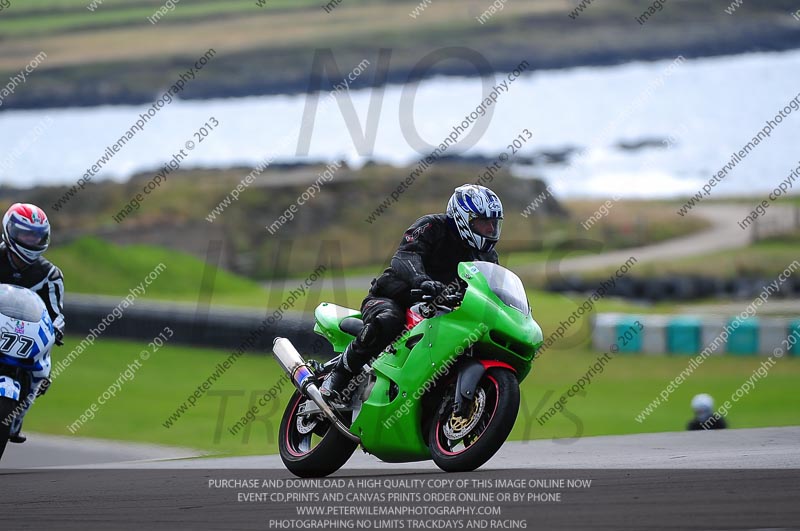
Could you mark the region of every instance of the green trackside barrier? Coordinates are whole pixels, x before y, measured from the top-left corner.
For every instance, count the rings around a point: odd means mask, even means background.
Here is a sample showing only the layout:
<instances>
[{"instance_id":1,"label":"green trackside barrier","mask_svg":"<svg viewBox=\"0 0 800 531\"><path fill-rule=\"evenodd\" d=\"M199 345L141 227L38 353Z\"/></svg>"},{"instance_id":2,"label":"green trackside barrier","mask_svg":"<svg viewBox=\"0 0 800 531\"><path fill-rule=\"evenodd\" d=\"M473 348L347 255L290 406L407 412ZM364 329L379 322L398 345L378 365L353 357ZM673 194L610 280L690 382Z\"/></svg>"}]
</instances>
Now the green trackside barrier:
<instances>
[{"instance_id":1,"label":"green trackside barrier","mask_svg":"<svg viewBox=\"0 0 800 531\"><path fill-rule=\"evenodd\" d=\"M702 319L695 317L677 317L669 321L666 328L666 333L667 351L670 354L687 355L694 355L702 351Z\"/></svg>"},{"instance_id":2,"label":"green trackside barrier","mask_svg":"<svg viewBox=\"0 0 800 531\"><path fill-rule=\"evenodd\" d=\"M795 336L793 337L797 340L794 345L790 346L789 354L793 356L800 356L800 319L792 321L789 326L788 337Z\"/></svg>"},{"instance_id":3,"label":"green trackside barrier","mask_svg":"<svg viewBox=\"0 0 800 531\"><path fill-rule=\"evenodd\" d=\"M646 332L646 324L642 318L635 316L622 315L616 325L616 336L613 340L619 348L619 352L637 353L642 352L642 342L643 336ZM644 325L645 329L641 331L636 323L638 321Z\"/></svg>"},{"instance_id":4,"label":"green trackside barrier","mask_svg":"<svg viewBox=\"0 0 800 531\"><path fill-rule=\"evenodd\" d=\"M734 355L741 355L748 356L757 354L759 349L759 323L757 318L749 318L740 322L739 327L731 331L727 344L727 353ZM733 319L728 323L732 326Z\"/></svg>"}]
</instances>

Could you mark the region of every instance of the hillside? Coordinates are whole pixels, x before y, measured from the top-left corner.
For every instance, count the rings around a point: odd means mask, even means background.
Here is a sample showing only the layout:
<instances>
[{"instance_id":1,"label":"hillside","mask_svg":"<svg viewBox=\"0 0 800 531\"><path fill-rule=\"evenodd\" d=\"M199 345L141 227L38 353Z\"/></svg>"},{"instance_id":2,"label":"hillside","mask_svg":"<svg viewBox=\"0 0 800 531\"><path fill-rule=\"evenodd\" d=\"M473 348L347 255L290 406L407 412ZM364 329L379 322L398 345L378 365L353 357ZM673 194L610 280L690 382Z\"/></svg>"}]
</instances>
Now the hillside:
<instances>
[{"instance_id":1,"label":"hillside","mask_svg":"<svg viewBox=\"0 0 800 531\"><path fill-rule=\"evenodd\" d=\"M118 244L146 244L184 252L238 274L258 279L302 275L323 263L335 267L367 267L370 271L386 262L396 248L401 232L423 214L442 211L455 186L478 180L483 167L473 164L443 161L435 164L393 201L392 194L409 175L409 169L370 164L358 170L343 167L308 200L297 206L298 199L320 178L325 166L272 167L262 172L233 200L231 192L253 169L183 170L170 175L169 181L143 199L138 210L134 210L118 223L113 219L143 187L153 174L141 174L124 183L109 181L90 183L57 212L51 206L69 190L67 186L42 187L26 190L0 187L0 204L23 201L41 204L50 215L54 233L53 249L87 235ZM487 183L501 196L506 213L500 252L519 254L518 263L544 259L552 253L584 248L589 240L602 243L605 249L632 247L693 232L707 226L701 218L674 220L673 207L667 203L622 201L606 216L586 231L580 224L595 213L601 201L572 203L568 208L547 191L547 184L537 179L516 179L503 170ZM296 209L288 218L285 212L294 204Z\"/></svg>"},{"instance_id":2,"label":"hillside","mask_svg":"<svg viewBox=\"0 0 800 531\"><path fill-rule=\"evenodd\" d=\"M216 293L229 297L248 295L261 289L258 284L215 267L187 254L160 247L145 245L120 246L92 237L84 237L75 240L66 245L54 245L47 253L47 258L60 267L64 273L69 292L123 296L152 272L156 271L158 277L147 288L147 298L189 300L198 296L205 275L213 279ZM162 263L164 268L155 269Z\"/></svg>"},{"instance_id":3,"label":"hillside","mask_svg":"<svg viewBox=\"0 0 800 531\"><path fill-rule=\"evenodd\" d=\"M26 191L0 188L0 201L9 202L21 199L48 206L57 241L66 242L91 233L118 244L139 243L162 246L187 252L205 260L216 242L223 242L221 265L228 269L259 278L309 271L325 260L339 260L343 267L383 263L394 249L403 230L422 214L442 211L455 186L477 180L478 168L455 164L441 164L429 169L425 177L412 185L371 224L367 218L397 187L408 175L408 170L370 165L357 172L344 167L310 199L302 205L295 204L324 168L312 167L273 169L264 172L227 207L222 202L250 170L246 169L182 171L171 176L168 183L145 198L138 209L118 223L113 218L152 176L148 174L134 177L128 183L104 182L90 184L57 213L49 207L66 191L68 187L41 187ZM510 219L503 230L508 249L531 250L536 237L533 230L544 224L566 219L567 213L553 197L545 193L535 216L525 219L517 214L546 189L541 181L515 179L503 173L490 184L503 199ZM298 211L272 234L267 230L292 204ZM273 263L279 248L284 259L282 264ZM209 217L216 206L219 213L213 218Z\"/></svg>"}]
</instances>

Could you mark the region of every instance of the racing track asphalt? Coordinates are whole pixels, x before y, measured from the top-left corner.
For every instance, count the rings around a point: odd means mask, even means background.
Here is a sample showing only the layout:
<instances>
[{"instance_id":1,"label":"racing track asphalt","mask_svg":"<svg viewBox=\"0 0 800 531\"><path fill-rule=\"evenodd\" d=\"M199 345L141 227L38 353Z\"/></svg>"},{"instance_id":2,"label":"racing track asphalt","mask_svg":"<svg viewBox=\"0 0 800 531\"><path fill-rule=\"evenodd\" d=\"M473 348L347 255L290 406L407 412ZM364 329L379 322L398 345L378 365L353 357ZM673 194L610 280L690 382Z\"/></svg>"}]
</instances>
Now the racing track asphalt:
<instances>
[{"instance_id":1,"label":"racing track asphalt","mask_svg":"<svg viewBox=\"0 0 800 531\"><path fill-rule=\"evenodd\" d=\"M585 492L568 492L560 503L504 503L502 517L538 529L800 529L800 427L699 431L507 443L495 457L475 473L446 475L429 462L406 464L385 464L359 451L333 478L421 479L454 478L593 478L595 484ZM117 446L117 463L105 452L93 463L87 463L85 453L73 453L63 446L58 461L51 455L41 455L37 463L70 468L8 469L0 471L2 529L270 529L275 520L298 519L296 503L241 503L232 490L209 488L210 478L291 478L277 456L162 460L170 453L168 448L149 454L140 449L126 456ZM433 525L443 519L418 518L415 525ZM28 449L30 462L44 447L33 444ZM24 466L21 461L4 461L4 466ZM175 450L172 457L186 456L187 450ZM70 456L79 458L69 465Z\"/></svg>"}]
</instances>

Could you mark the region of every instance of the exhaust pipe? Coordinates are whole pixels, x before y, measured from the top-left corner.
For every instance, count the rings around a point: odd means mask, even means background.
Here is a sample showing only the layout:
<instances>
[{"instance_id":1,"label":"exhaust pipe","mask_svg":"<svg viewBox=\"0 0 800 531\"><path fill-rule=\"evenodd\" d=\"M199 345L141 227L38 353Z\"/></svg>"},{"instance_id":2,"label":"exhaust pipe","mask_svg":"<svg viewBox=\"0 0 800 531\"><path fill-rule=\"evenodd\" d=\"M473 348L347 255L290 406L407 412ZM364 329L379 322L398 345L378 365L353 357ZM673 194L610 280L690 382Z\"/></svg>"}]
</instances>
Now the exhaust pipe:
<instances>
[{"instance_id":1,"label":"exhaust pipe","mask_svg":"<svg viewBox=\"0 0 800 531\"><path fill-rule=\"evenodd\" d=\"M312 377L313 373L289 339L276 337L273 346L273 351L278 362L293 383L302 394L308 397L317 405L338 431L352 441L360 444L361 440L344 425L334 411L324 399Z\"/></svg>"}]
</instances>

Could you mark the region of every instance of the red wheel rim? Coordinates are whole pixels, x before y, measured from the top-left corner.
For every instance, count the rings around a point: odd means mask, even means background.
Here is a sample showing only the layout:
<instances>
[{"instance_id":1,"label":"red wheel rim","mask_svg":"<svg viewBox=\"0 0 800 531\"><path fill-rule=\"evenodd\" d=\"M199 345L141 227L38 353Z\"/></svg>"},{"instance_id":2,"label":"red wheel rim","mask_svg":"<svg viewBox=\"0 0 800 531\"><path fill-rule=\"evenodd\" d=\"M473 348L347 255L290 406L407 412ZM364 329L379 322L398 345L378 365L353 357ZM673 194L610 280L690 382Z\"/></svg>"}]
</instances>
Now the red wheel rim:
<instances>
[{"instance_id":1,"label":"red wheel rim","mask_svg":"<svg viewBox=\"0 0 800 531\"><path fill-rule=\"evenodd\" d=\"M301 402L307 399L300 394L295 400L292 406L290 415L287 421L285 432L285 446L288 453L295 457L303 457L308 455L316 449L316 446L312 446L312 442L313 436L316 430L313 430L307 434L302 434L298 432L296 428L297 416L297 410ZM305 452L299 448L301 445L309 447Z\"/></svg>"},{"instance_id":2,"label":"red wheel rim","mask_svg":"<svg viewBox=\"0 0 800 531\"><path fill-rule=\"evenodd\" d=\"M450 456L456 456L465 452L477 443L486 431L492 420L495 416L499 402L499 384L492 375L487 375L487 379L492 383L495 391L494 396L494 403L492 407L492 411L484 421L479 421L470 433L477 429L481 430L478 437L470 441L469 445L465 444L463 449L454 452L450 449L458 444L451 445L448 449L443 443L443 438L445 439L441 425L442 419L437 420L435 441L438 449L442 454ZM463 442L466 437L464 437L457 442ZM486 415L486 409L481 415Z\"/></svg>"}]
</instances>

